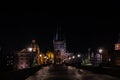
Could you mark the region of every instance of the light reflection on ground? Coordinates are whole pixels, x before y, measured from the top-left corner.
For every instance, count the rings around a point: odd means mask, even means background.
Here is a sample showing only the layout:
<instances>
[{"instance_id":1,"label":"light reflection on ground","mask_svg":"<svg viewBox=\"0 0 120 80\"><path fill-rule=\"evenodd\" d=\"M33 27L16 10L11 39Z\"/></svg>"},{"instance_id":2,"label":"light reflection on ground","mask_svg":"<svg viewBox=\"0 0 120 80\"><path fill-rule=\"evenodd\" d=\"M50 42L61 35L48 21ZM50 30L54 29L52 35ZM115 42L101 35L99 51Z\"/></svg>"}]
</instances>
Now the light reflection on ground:
<instances>
[{"instance_id":1,"label":"light reflection on ground","mask_svg":"<svg viewBox=\"0 0 120 80\"><path fill-rule=\"evenodd\" d=\"M74 67L68 66L69 67L65 66L59 66L61 67L57 66L58 67L54 66L47 66L49 67L45 67L40 70L33 75L27 78L26 80L120 80L120 79L119 79L106 75L99 74L95 74L91 72L80 69L79 70Z\"/></svg>"}]
</instances>

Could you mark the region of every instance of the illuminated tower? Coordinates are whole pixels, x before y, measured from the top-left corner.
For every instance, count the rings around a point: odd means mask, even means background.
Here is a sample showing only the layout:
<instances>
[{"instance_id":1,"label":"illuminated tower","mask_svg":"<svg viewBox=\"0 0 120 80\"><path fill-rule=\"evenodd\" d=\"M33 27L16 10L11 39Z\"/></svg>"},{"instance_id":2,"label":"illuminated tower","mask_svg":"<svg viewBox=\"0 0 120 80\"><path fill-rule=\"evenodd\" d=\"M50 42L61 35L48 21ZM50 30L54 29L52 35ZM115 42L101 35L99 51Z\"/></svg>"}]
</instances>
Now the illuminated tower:
<instances>
[{"instance_id":1,"label":"illuminated tower","mask_svg":"<svg viewBox=\"0 0 120 80\"><path fill-rule=\"evenodd\" d=\"M56 35L53 41L54 51L54 63L57 64L61 64L65 57L66 51L66 43L65 38L64 40L61 32L61 29L59 29L61 28L57 29Z\"/></svg>"}]
</instances>

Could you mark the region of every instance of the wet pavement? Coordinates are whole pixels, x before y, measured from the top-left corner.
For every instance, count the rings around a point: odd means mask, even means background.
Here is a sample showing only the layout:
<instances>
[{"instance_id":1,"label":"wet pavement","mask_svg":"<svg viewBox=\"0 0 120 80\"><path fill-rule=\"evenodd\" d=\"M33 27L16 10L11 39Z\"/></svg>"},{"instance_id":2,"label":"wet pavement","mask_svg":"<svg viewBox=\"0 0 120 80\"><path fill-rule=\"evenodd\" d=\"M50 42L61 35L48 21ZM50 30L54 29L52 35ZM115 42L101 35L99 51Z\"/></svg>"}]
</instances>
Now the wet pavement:
<instances>
[{"instance_id":1,"label":"wet pavement","mask_svg":"<svg viewBox=\"0 0 120 80\"><path fill-rule=\"evenodd\" d=\"M118 79L118 78L103 74L96 74L85 70L79 69L77 69L74 67L62 65L53 65L45 67L44 67L38 71L33 75L28 77L26 80L116 80L120 80L120 79Z\"/></svg>"}]
</instances>

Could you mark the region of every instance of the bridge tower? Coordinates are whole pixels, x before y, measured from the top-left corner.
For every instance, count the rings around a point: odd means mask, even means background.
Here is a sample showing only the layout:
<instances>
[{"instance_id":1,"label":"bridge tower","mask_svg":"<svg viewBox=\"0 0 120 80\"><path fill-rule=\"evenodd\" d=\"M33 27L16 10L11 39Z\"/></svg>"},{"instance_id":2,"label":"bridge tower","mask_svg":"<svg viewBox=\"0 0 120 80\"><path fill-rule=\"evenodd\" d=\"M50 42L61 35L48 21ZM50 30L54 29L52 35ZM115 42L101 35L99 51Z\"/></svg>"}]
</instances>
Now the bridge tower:
<instances>
[{"instance_id":1,"label":"bridge tower","mask_svg":"<svg viewBox=\"0 0 120 80\"><path fill-rule=\"evenodd\" d=\"M54 53L54 63L57 64L61 64L65 57L66 51L66 42L63 36L62 32L60 28L58 28L54 39L53 39Z\"/></svg>"}]
</instances>

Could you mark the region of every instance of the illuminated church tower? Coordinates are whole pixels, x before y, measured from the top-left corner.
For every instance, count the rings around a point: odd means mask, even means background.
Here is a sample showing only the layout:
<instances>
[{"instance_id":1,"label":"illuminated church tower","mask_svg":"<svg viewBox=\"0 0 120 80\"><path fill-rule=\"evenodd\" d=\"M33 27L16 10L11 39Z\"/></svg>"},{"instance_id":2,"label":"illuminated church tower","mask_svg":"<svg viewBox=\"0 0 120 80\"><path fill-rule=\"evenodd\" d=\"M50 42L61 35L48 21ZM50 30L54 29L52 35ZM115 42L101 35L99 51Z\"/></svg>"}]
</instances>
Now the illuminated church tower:
<instances>
[{"instance_id":1,"label":"illuminated church tower","mask_svg":"<svg viewBox=\"0 0 120 80\"><path fill-rule=\"evenodd\" d=\"M57 64L61 64L65 58L66 50L66 43L65 39L63 39L62 33L60 32L62 32L60 28L58 28L54 39L53 41L54 51L54 63Z\"/></svg>"}]
</instances>

